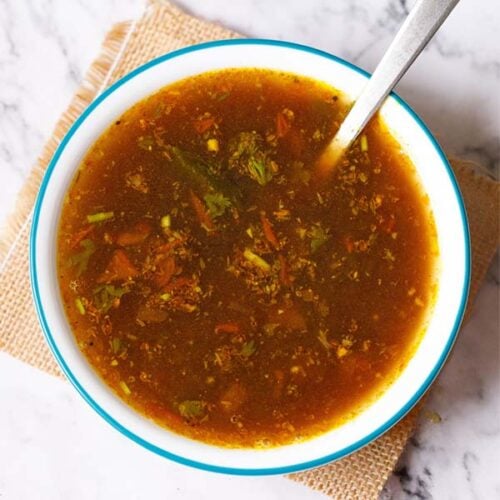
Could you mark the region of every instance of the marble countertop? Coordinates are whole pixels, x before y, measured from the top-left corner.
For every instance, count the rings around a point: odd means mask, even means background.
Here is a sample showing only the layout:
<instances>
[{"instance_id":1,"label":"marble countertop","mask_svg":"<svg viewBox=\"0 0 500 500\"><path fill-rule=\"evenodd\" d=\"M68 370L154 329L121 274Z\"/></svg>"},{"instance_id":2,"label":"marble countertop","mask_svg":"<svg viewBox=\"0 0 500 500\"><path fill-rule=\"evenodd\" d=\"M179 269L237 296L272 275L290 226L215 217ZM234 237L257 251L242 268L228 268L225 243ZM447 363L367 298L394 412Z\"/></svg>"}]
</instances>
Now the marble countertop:
<instances>
[{"instance_id":1,"label":"marble countertop","mask_svg":"<svg viewBox=\"0 0 500 500\"><path fill-rule=\"evenodd\" d=\"M189 469L169 462L146 451L111 430L78 396L71 386L0 353L0 499L193 498L319 498L323 496L281 477L253 478L227 477ZM16 195L60 113L64 110L90 62L96 57L103 36L112 23L141 14L144 0L0 0L0 207L0 223L13 208ZM463 328L452 355L430 394L418 429L383 493L384 499L491 499L500 497L500 481L497 471L500 460L500 407L498 285L498 267L493 265L479 294L470 322ZM396 89L424 119L449 153L478 161L494 172L500 163L500 56L498 42L499 10L496 0L482 0L480 9L473 0L462 0L442 29ZM413 2L404 0L291 0L273 1L181 0L176 3L190 12L217 21L248 36L285 39L316 46L347 59L372 71Z\"/></svg>"}]
</instances>

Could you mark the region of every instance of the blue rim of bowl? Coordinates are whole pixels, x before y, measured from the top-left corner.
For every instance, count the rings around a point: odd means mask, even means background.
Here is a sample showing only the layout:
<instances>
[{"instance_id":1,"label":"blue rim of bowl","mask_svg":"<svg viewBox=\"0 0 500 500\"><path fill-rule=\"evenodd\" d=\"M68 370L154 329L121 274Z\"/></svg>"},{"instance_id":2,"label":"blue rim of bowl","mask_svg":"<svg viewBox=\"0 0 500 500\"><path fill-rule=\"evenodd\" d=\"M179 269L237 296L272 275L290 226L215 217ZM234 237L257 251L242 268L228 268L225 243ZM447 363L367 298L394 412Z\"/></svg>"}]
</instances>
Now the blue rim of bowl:
<instances>
[{"instance_id":1,"label":"blue rim of bowl","mask_svg":"<svg viewBox=\"0 0 500 500\"><path fill-rule=\"evenodd\" d=\"M463 316L468 295L470 276L470 239L468 223L463 201L456 179L447 159L436 140L423 122L408 104L395 93L390 94L411 116L425 134L439 156L453 187L460 211L465 245L465 261L466 267L460 305L445 348L434 368L420 387L405 405L391 418L376 430L354 443L334 453L302 463L270 468L235 468L202 463L167 451L145 440L127 429L99 406L79 383L59 351L50 331L40 299L36 263L36 240L40 211L49 181L60 156L69 141L83 122L103 100L126 82L150 68L164 62L191 52L229 45L262 45L282 47L317 55L345 66L366 77L371 76L368 72L338 57L311 47L284 41L261 39L237 39L208 42L181 49L159 57L135 69L108 88L91 103L74 123L59 145L45 173L35 204L30 239L30 273L33 296L38 315L47 343L65 375L88 404L107 422L124 435L150 451L179 463L207 471L237 475L266 475L290 473L313 468L342 458L362 448L386 432L408 413L428 389L442 368L456 339Z\"/></svg>"}]
</instances>

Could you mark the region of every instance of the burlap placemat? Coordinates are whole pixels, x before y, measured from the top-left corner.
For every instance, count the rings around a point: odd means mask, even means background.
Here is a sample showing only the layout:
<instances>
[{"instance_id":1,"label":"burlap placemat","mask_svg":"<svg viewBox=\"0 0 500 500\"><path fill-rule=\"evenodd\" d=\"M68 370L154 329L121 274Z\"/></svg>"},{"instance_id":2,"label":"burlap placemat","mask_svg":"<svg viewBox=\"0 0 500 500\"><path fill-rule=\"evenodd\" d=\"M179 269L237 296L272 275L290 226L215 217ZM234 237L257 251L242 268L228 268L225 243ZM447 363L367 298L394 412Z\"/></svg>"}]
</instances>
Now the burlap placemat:
<instances>
[{"instance_id":1,"label":"burlap placemat","mask_svg":"<svg viewBox=\"0 0 500 500\"><path fill-rule=\"evenodd\" d=\"M102 90L133 69L155 57L178 48L208 40L232 38L239 36L216 25L199 20L187 15L165 1L152 0L139 20L115 25L104 40L100 57L93 63L65 113L61 117L37 164L33 169L19 196L16 208L0 240L0 348L21 360L57 376L63 376L43 339L32 303L29 275L28 249L30 224L34 201L44 172L58 144L73 122L85 108ZM288 476L336 499L373 499L377 498L414 428L419 409L415 409L383 436L370 445L338 462L310 471ZM473 165L454 160L453 165L466 202L472 238L473 268L472 273L471 300L477 291L496 249L498 240L498 184L487 177L477 173Z\"/></svg>"}]
</instances>

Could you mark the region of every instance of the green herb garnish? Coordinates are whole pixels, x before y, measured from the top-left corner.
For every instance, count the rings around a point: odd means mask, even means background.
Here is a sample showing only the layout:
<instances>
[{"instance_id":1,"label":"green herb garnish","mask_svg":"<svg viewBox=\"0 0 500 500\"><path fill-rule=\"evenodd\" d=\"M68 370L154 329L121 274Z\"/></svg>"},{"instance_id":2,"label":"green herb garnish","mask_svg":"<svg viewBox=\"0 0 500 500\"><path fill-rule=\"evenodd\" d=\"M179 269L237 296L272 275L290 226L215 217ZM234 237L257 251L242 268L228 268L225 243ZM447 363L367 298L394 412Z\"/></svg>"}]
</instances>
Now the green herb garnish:
<instances>
[{"instance_id":1,"label":"green herb garnish","mask_svg":"<svg viewBox=\"0 0 500 500\"><path fill-rule=\"evenodd\" d=\"M230 155L229 162L229 167L237 170L242 175L246 175L256 181L262 186L266 185L272 179L274 174L278 167L269 156L269 152L261 135L254 132L242 132L232 139L229 144L229 151Z\"/></svg>"},{"instance_id":2,"label":"green herb garnish","mask_svg":"<svg viewBox=\"0 0 500 500\"><path fill-rule=\"evenodd\" d=\"M254 340L249 340L251 341L246 342L243 344L239 354L243 357L246 358L250 357L256 350L256 348Z\"/></svg>"},{"instance_id":3,"label":"green herb garnish","mask_svg":"<svg viewBox=\"0 0 500 500\"><path fill-rule=\"evenodd\" d=\"M241 206L241 202L242 194L239 187L235 183L220 173L221 166L205 159L199 155L191 152L185 151L175 146L169 146L166 151L171 159L170 163L175 169L175 174L191 184L196 191L205 194L214 192L223 195L226 199L230 200L231 204L238 208Z\"/></svg>"},{"instance_id":4,"label":"green herb garnish","mask_svg":"<svg viewBox=\"0 0 500 500\"><path fill-rule=\"evenodd\" d=\"M80 242L80 246L82 249L82 251L69 257L68 262L68 266L75 267L76 273L79 277L87 268L90 257L92 256L96 249L95 245L91 239L85 239Z\"/></svg>"},{"instance_id":5,"label":"green herb garnish","mask_svg":"<svg viewBox=\"0 0 500 500\"><path fill-rule=\"evenodd\" d=\"M232 205L231 201L223 195L219 193L209 193L204 196L204 200L208 208L209 213L213 219L214 218L221 216L225 213L226 209L231 207Z\"/></svg>"},{"instance_id":6,"label":"green herb garnish","mask_svg":"<svg viewBox=\"0 0 500 500\"><path fill-rule=\"evenodd\" d=\"M273 176L265 161L254 158L249 158L247 167L250 177L257 181L261 186L265 185L271 180Z\"/></svg>"},{"instance_id":7,"label":"green herb garnish","mask_svg":"<svg viewBox=\"0 0 500 500\"><path fill-rule=\"evenodd\" d=\"M114 213L113 211L110 211L106 212L100 212L93 214L87 215L87 221L90 223L97 223L105 221L113 218L114 217Z\"/></svg>"},{"instance_id":8,"label":"green herb garnish","mask_svg":"<svg viewBox=\"0 0 500 500\"><path fill-rule=\"evenodd\" d=\"M97 287L93 290L94 302L95 305L100 312L105 313L112 307L113 301L117 298L121 298L125 294L129 292L129 289L125 287L119 287L112 285L107 284L105 285L101 285Z\"/></svg>"},{"instance_id":9,"label":"green herb garnish","mask_svg":"<svg viewBox=\"0 0 500 500\"><path fill-rule=\"evenodd\" d=\"M191 420L197 420L203 418L206 414L206 403L202 401L198 400L185 400L179 404L178 408L180 415L184 418Z\"/></svg>"},{"instance_id":10,"label":"green herb garnish","mask_svg":"<svg viewBox=\"0 0 500 500\"><path fill-rule=\"evenodd\" d=\"M325 230L319 223L313 225L309 231L308 235L311 239L310 244L311 252L314 253L318 251L329 239L330 237L328 229Z\"/></svg>"}]
</instances>

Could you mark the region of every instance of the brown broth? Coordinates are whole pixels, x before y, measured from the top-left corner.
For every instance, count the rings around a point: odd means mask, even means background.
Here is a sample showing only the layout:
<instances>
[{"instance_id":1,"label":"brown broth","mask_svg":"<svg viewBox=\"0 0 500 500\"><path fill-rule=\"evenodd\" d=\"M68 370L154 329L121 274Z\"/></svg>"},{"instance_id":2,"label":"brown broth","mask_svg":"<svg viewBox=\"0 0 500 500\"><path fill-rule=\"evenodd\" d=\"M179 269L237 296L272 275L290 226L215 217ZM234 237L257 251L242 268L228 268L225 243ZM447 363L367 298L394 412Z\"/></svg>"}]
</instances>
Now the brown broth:
<instances>
[{"instance_id":1,"label":"brown broth","mask_svg":"<svg viewBox=\"0 0 500 500\"><path fill-rule=\"evenodd\" d=\"M68 191L61 213L57 254L59 282L65 310L80 348L97 373L126 403L161 425L198 440L233 447L275 446L312 437L346 421L369 404L394 380L418 345L434 295L437 246L433 219L413 166L378 118L374 119L327 183L315 181L314 162L332 137L347 109L343 98L337 90L307 78L265 70L247 69L207 73L172 84L129 109L89 149Z\"/></svg>"}]
</instances>

